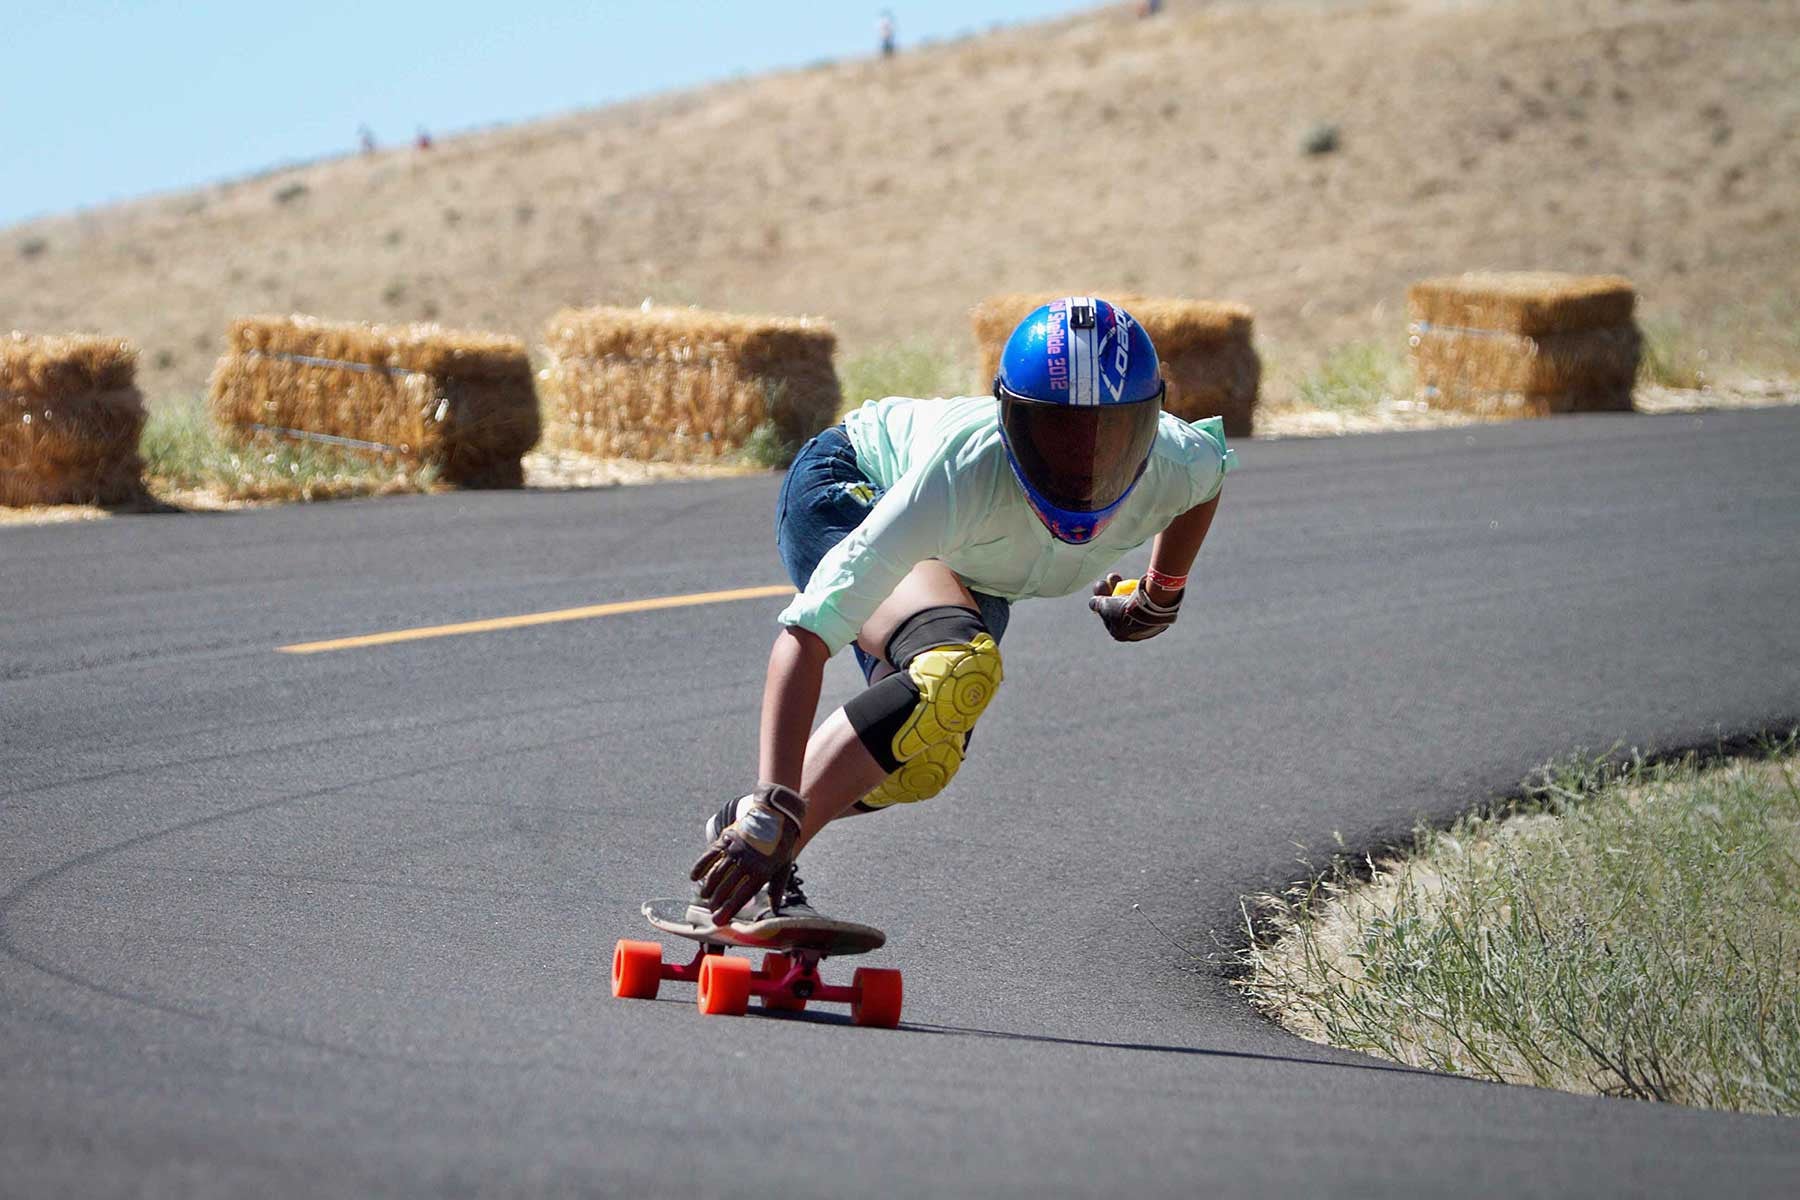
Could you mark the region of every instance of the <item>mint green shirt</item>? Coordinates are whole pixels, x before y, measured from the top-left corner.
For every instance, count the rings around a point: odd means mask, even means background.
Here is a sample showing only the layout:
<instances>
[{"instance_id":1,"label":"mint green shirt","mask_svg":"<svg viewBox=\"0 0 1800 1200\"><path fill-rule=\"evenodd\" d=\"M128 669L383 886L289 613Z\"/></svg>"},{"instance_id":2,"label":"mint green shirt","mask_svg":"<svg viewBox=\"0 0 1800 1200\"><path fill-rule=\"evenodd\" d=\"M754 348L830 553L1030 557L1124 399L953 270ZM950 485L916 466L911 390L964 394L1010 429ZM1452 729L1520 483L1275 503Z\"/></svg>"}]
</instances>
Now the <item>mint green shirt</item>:
<instances>
[{"instance_id":1,"label":"mint green shirt","mask_svg":"<svg viewBox=\"0 0 1800 1200\"><path fill-rule=\"evenodd\" d=\"M1077 545L1056 540L1033 512L1009 466L998 425L998 405L991 396L925 400L897 397L867 402L847 416L844 423L863 473L886 490L863 523L823 557L805 588L779 615L779 622L817 633L833 654L853 641L864 624L916 563L935 558L945 563L973 590L1012 600L1067 595L1101 578L1126 553L1151 539L1178 515L1216 496L1235 461L1217 417L1189 424L1164 412L1145 473L1109 525L1093 540Z\"/></svg>"}]
</instances>

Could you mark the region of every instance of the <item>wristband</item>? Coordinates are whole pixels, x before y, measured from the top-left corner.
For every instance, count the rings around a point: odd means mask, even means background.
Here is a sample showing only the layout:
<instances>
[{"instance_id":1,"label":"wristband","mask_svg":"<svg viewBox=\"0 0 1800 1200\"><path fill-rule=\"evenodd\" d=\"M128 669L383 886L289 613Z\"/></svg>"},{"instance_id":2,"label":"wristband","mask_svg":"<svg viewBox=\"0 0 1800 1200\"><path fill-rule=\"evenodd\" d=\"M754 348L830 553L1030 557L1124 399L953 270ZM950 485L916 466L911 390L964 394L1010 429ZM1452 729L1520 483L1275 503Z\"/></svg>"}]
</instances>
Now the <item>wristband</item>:
<instances>
[{"instance_id":1,"label":"wristband","mask_svg":"<svg viewBox=\"0 0 1800 1200\"><path fill-rule=\"evenodd\" d=\"M799 793L783 785L769 782L759 782L753 793L753 799L769 806L798 824L803 823L806 810L805 800Z\"/></svg>"},{"instance_id":2,"label":"wristband","mask_svg":"<svg viewBox=\"0 0 1800 1200\"><path fill-rule=\"evenodd\" d=\"M1141 589L1134 595L1131 611L1134 615L1141 617L1146 616L1160 620L1166 618L1172 621L1180 606L1180 596L1168 605L1158 604L1150 599L1146 590Z\"/></svg>"},{"instance_id":3,"label":"wristband","mask_svg":"<svg viewBox=\"0 0 1800 1200\"><path fill-rule=\"evenodd\" d=\"M1167 575L1152 568L1147 568L1144 578L1147 584L1152 584L1166 591L1179 591L1185 588L1189 579L1189 575L1185 574L1179 576Z\"/></svg>"}]
</instances>

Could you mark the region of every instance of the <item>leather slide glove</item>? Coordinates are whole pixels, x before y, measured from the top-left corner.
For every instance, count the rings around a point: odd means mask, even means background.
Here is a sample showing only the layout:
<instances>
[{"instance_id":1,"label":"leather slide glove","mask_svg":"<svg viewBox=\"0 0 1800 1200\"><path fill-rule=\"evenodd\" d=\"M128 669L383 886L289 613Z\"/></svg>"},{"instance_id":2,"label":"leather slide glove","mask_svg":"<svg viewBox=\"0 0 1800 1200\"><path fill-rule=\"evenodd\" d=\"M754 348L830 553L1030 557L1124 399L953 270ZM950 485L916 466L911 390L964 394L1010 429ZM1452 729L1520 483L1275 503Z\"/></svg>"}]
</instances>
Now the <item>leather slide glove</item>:
<instances>
[{"instance_id":1,"label":"leather slide glove","mask_svg":"<svg viewBox=\"0 0 1800 1200\"><path fill-rule=\"evenodd\" d=\"M1121 584L1126 583L1119 574L1113 573L1095 583L1089 605L1091 610L1099 615L1109 634L1117 641L1128 642L1142 641L1158 635L1175 622L1181 602L1185 594L1185 587L1167 606L1150 600L1143 581L1128 581L1136 587L1118 595Z\"/></svg>"},{"instance_id":2,"label":"leather slide glove","mask_svg":"<svg viewBox=\"0 0 1800 1200\"><path fill-rule=\"evenodd\" d=\"M735 821L723 829L693 867L689 877L699 883L698 902L708 907L716 924L725 923L773 877L792 862L805 813L805 800L796 792L779 784L759 783Z\"/></svg>"}]
</instances>

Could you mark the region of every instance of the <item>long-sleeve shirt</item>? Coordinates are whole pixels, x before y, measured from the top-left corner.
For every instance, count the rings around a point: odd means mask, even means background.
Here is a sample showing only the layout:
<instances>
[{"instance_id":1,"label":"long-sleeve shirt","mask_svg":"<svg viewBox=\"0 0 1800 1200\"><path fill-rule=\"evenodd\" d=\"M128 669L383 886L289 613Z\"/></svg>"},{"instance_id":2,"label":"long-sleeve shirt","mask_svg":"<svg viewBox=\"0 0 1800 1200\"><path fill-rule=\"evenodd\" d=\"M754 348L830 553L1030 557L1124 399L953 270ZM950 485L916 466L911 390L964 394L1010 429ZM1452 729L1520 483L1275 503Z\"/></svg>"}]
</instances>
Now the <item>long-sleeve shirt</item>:
<instances>
[{"instance_id":1,"label":"long-sleeve shirt","mask_svg":"<svg viewBox=\"0 0 1800 1200\"><path fill-rule=\"evenodd\" d=\"M1069 545L1054 538L1033 512L1008 463L993 397L929 400L895 397L868 402L848 415L844 424L864 475L886 490L865 520L822 558L807 585L778 617L781 624L805 628L819 636L834 654L855 639L862 626L916 564L934 558L946 563L973 590L1012 600L1068 595L1104 575L1123 555L1152 538L1178 515L1216 496L1235 461L1217 417L1189 424L1164 412L1145 472L1111 522L1090 542Z\"/></svg>"}]
</instances>

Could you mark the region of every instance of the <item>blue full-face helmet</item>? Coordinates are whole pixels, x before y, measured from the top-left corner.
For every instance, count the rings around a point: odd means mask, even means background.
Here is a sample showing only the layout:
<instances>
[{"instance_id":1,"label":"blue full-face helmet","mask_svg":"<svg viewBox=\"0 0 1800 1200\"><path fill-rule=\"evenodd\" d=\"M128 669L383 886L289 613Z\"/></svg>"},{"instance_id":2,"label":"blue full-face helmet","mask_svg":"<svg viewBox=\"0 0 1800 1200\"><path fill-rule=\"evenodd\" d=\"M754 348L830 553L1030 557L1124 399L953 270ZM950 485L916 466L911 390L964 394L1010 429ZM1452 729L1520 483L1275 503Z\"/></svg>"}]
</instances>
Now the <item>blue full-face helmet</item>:
<instances>
[{"instance_id":1,"label":"blue full-face helmet","mask_svg":"<svg viewBox=\"0 0 1800 1200\"><path fill-rule=\"evenodd\" d=\"M1122 309L1094 297L1065 297L1038 308L1014 329L1003 350L993 389L1009 463L1033 510L1057 540L1077 544L1090 541L1107 525L1143 474L1154 444L1165 391L1156 351L1146 331Z\"/></svg>"}]
</instances>

